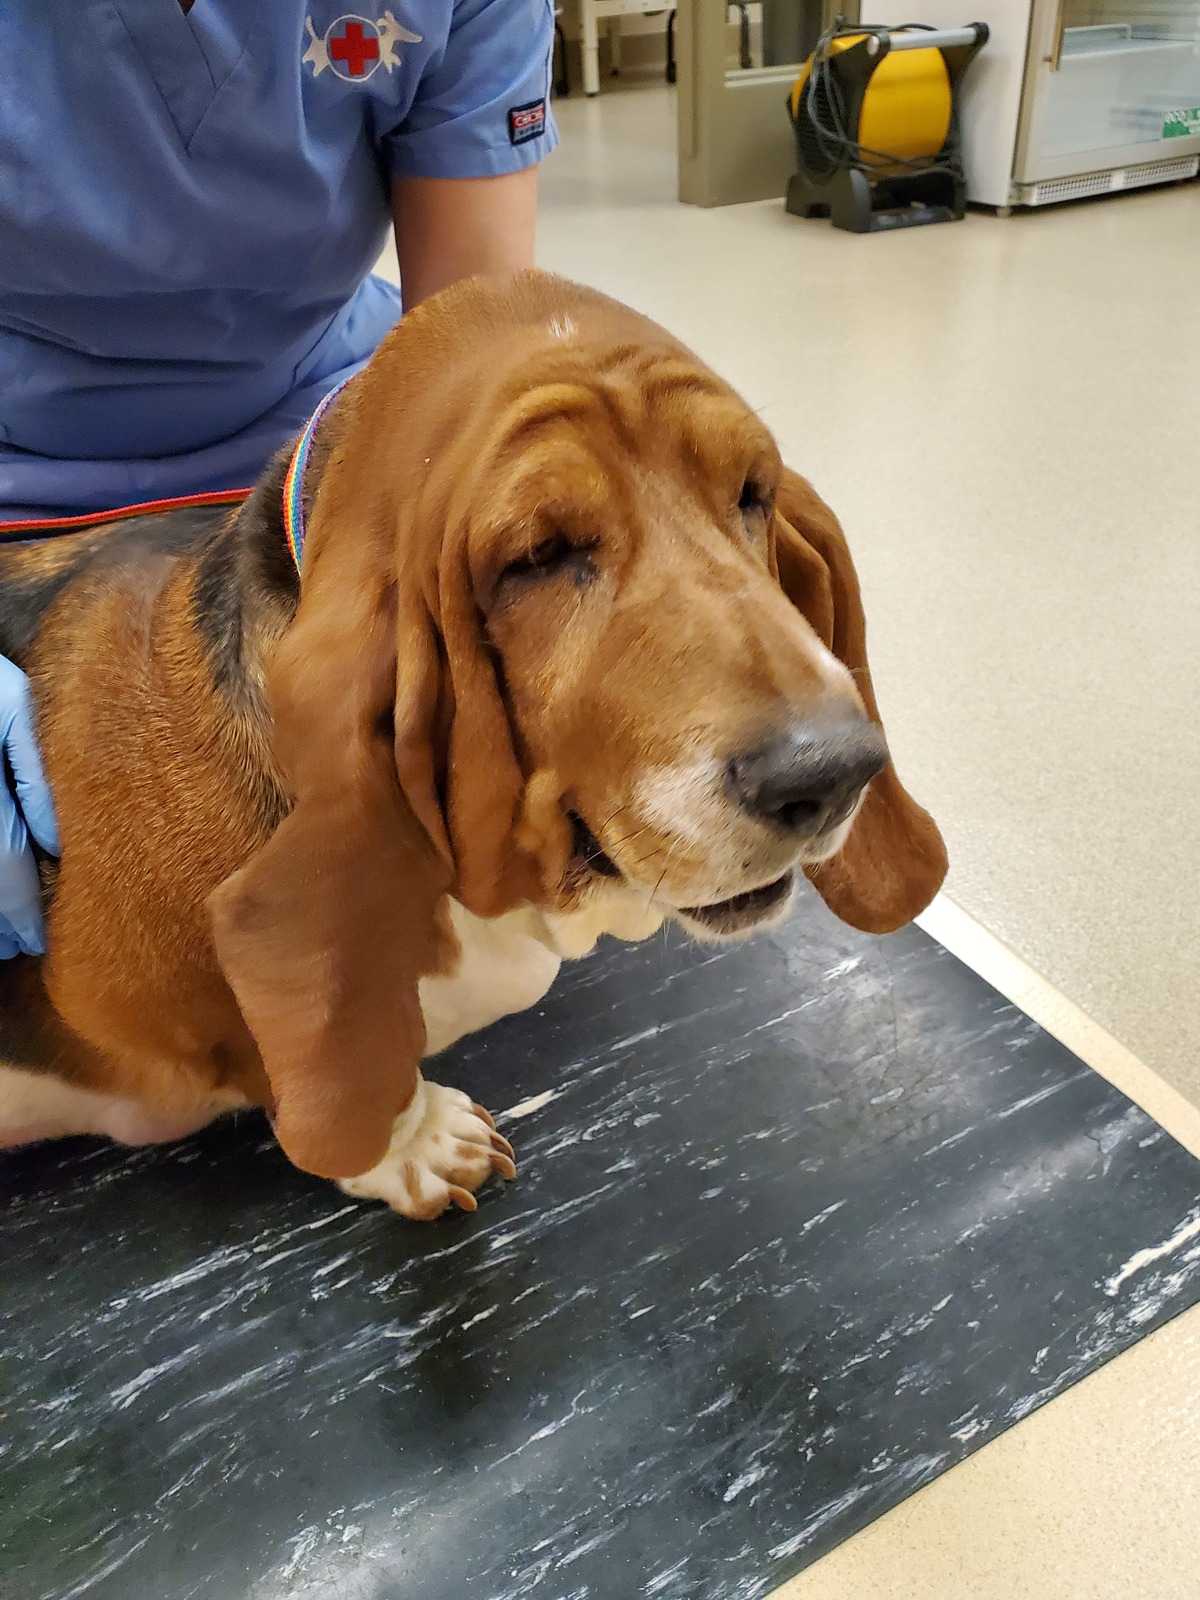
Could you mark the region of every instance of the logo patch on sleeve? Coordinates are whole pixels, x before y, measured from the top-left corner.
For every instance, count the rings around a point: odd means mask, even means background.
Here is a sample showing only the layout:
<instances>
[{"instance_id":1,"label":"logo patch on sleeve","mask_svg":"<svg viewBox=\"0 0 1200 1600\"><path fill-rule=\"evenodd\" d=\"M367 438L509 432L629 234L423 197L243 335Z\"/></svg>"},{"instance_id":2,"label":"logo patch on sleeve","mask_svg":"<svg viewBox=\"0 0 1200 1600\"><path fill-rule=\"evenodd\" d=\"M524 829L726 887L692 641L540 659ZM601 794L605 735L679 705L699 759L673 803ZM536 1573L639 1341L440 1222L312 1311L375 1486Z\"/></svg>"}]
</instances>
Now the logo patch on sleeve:
<instances>
[{"instance_id":1,"label":"logo patch on sleeve","mask_svg":"<svg viewBox=\"0 0 1200 1600\"><path fill-rule=\"evenodd\" d=\"M520 145L542 136L546 129L546 100L543 98L509 109L508 114L509 137L512 145Z\"/></svg>"}]
</instances>

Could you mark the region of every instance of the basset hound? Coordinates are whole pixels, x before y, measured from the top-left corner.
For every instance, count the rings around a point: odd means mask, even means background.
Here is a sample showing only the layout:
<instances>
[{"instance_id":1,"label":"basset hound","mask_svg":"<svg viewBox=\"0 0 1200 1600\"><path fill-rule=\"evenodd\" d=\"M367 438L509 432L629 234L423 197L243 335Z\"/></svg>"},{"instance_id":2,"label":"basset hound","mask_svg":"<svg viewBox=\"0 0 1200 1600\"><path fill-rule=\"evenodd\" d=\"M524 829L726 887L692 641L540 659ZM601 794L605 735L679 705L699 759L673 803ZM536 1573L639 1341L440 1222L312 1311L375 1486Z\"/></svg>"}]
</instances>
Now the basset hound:
<instances>
[{"instance_id":1,"label":"basset hound","mask_svg":"<svg viewBox=\"0 0 1200 1600\"><path fill-rule=\"evenodd\" d=\"M872 933L901 927L928 903L945 874L938 829L903 789L887 755L867 665L858 583L837 520L805 481L783 468L771 433L735 393L658 325L595 292L534 272L503 283L463 282L408 314L307 436L299 474L286 451L240 507L176 509L0 551L0 649L31 673L43 755L59 812L62 864L45 863L48 956L0 962L0 1144L89 1132L132 1143L175 1138L238 1106L262 1106L293 1163L417 1219L464 1206L492 1171L513 1176L512 1152L483 1108L421 1075L422 1060L546 994L563 960L586 953L602 933L637 940L671 917L701 940L737 937L783 916L801 872L842 919ZM306 532L301 577L289 546L285 489Z\"/></svg>"}]
</instances>

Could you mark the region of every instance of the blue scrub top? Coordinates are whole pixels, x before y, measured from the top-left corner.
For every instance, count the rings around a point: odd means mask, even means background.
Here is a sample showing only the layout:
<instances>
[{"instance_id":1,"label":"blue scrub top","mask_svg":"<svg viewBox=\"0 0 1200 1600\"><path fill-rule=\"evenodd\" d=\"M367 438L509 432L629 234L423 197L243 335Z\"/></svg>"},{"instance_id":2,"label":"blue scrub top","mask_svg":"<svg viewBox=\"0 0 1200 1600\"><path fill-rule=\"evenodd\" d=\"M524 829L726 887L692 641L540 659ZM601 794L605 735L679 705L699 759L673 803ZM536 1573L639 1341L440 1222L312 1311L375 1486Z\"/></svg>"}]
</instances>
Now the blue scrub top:
<instances>
[{"instance_id":1,"label":"blue scrub top","mask_svg":"<svg viewBox=\"0 0 1200 1600\"><path fill-rule=\"evenodd\" d=\"M389 176L471 177L512 172L538 162L557 142L548 102L553 23L551 0L197 0L186 15L177 0L4 0L0 7L0 520L104 509L157 498L249 485L333 386L360 366L401 313L398 290L369 273L391 225Z\"/></svg>"}]
</instances>

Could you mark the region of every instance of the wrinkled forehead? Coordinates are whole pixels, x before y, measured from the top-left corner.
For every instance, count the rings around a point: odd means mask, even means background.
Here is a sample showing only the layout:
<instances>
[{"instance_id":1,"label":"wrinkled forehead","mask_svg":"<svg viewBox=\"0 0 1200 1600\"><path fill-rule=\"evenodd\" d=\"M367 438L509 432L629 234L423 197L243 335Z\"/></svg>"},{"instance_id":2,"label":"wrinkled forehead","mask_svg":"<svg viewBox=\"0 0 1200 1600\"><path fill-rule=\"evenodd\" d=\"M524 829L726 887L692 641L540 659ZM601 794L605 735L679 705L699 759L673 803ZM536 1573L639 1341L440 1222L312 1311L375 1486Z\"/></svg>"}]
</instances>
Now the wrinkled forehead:
<instances>
[{"instance_id":1,"label":"wrinkled forehead","mask_svg":"<svg viewBox=\"0 0 1200 1600\"><path fill-rule=\"evenodd\" d=\"M616 481L662 474L692 484L701 500L712 490L726 491L738 474L759 476L770 488L779 470L778 452L769 430L734 391L681 348L572 337L567 319L561 339L550 331L545 345L505 374L481 442L478 463L492 481L493 492L515 495L573 487L580 493L610 494Z\"/></svg>"}]
</instances>

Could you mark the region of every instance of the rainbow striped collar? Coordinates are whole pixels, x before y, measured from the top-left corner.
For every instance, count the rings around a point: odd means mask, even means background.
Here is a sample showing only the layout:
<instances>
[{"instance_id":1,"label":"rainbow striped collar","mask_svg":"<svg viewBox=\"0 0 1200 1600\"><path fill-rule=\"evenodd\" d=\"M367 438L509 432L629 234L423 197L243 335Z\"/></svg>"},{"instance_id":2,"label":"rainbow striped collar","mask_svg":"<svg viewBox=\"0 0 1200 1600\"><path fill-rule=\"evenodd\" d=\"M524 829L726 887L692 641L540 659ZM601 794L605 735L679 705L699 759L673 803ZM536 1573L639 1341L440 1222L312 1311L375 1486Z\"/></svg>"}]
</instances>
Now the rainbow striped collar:
<instances>
[{"instance_id":1,"label":"rainbow striped collar","mask_svg":"<svg viewBox=\"0 0 1200 1600\"><path fill-rule=\"evenodd\" d=\"M328 407L351 379L347 378L338 383L322 400L312 415L297 442L284 480L282 513L285 536L298 573L301 569L305 535L303 500L303 485L306 466L317 427Z\"/></svg>"}]
</instances>

